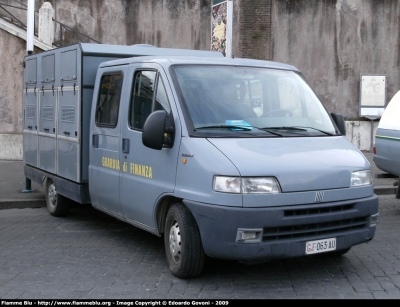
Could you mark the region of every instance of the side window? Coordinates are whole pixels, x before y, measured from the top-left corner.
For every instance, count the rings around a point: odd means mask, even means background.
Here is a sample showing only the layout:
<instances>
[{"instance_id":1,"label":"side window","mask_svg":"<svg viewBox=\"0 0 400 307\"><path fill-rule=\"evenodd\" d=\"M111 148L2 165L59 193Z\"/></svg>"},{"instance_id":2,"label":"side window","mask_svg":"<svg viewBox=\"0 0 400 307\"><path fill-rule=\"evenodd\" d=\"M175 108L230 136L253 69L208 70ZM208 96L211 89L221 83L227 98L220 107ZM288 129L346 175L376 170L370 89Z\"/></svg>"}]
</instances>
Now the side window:
<instances>
[{"instance_id":1,"label":"side window","mask_svg":"<svg viewBox=\"0 0 400 307\"><path fill-rule=\"evenodd\" d=\"M101 81L99 98L97 104L96 124L100 126L116 127L118 119L118 114L120 102L121 93L123 77L122 73L114 73L112 74L107 74L103 75Z\"/></svg>"},{"instance_id":2,"label":"side window","mask_svg":"<svg viewBox=\"0 0 400 307\"><path fill-rule=\"evenodd\" d=\"M144 123L148 116L151 112L152 108L152 102L155 89L155 83L156 71L141 71L136 73L134 81L131 101L130 112L130 118L129 120L131 128L142 129Z\"/></svg>"},{"instance_id":3,"label":"side window","mask_svg":"<svg viewBox=\"0 0 400 307\"><path fill-rule=\"evenodd\" d=\"M163 82L161 78L159 78L157 88L157 94L155 102L155 106L154 110L164 110L169 114L171 110L167 96Z\"/></svg>"},{"instance_id":4,"label":"side window","mask_svg":"<svg viewBox=\"0 0 400 307\"><path fill-rule=\"evenodd\" d=\"M129 124L131 128L142 129L147 118L153 111L160 110L166 110L169 114L170 110L170 107L164 85L161 79L155 71L138 71L135 76L133 85L132 96L130 105Z\"/></svg>"}]
</instances>

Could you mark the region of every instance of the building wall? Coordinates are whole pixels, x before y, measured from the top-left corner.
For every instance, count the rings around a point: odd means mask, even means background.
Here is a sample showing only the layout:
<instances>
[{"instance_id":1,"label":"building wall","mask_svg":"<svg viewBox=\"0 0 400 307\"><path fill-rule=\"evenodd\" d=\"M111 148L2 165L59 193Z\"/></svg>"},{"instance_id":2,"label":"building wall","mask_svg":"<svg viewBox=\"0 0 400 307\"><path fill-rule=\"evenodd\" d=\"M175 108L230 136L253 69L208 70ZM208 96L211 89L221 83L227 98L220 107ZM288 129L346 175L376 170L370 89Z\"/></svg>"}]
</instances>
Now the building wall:
<instances>
[{"instance_id":1,"label":"building wall","mask_svg":"<svg viewBox=\"0 0 400 307\"><path fill-rule=\"evenodd\" d=\"M273 0L260 0L256 1L248 0L237 0L235 3L238 10L238 16L234 20L238 25L238 31L234 31L236 37L232 40L240 42L235 48L241 58L246 58L262 59L266 60L271 59L271 7Z\"/></svg>"},{"instance_id":2,"label":"building wall","mask_svg":"<svg viewBox=\"0 0 400 307\"><path fill-rule=\"evenodd\" d=\"M387 103L400 88L399 75L400 54L399 49L400 1L395 0L272 0L272 60L290 63L300 69L311 84L330 112L337 112L342 114L347 120L358 119L359 115L358 109L360 93L359 88L360 74L387 74Z\"/></svg>"},{"instance_id":3,"label":"building wall","mask_svg":"<svg viewBox=\"0 0 400 307\"><path fill-rule=\"evenodd\" d=\"M22 79L23 69L22 65L26 47L26 43L22 40L0 29L0 74L2 78L0 94L0 159L22 159L22 149L21 145L22 141L22 122L23 118L22 113Z\"/></svg>"},{"instance_id":4,"label":"building wall","mask_svg":"<svg viewBox=\"0 0 400 307\"><path fill-rule=\"evenodd\" d=\"M163 47L210 50L210 35L211 27L210 22L211 0L153 0L149 1L133 0L52 0L51 2L55 11L55 19L70 26L79 31L103 43L112 44L151 44L159 47ZM74 37L69 33L64 39L74 42ZM59 26L56 26L56 42L59 38Z\"/></svg>"},{"instance_id":5,"label":"building wall","mask_svg":"<svg viewBox=\"0 0 400 307\"><path fill-rule=\"evenodd\" d=\"M109 44L123 44L127 45L138 44L152 44L159 47L174 47L206 50L210 50L211 28L210 18L212 0L35 0L35 10L39 10L45 1L51 3L55 12L55 19L60 22L102 43ZM7 10L26 24L26 11L8 7ZM72 32L63 33L63 45L78 42ZM55 43L59 42L60 25L55 23ZM2 0L1 2L20 7L24 7L13 0ZM37 29L38 19L36 14L35 24ZM26 5L27 0L18 0ZM91 41L80 37L85 42Z\"/></svg>"}]
</instances>

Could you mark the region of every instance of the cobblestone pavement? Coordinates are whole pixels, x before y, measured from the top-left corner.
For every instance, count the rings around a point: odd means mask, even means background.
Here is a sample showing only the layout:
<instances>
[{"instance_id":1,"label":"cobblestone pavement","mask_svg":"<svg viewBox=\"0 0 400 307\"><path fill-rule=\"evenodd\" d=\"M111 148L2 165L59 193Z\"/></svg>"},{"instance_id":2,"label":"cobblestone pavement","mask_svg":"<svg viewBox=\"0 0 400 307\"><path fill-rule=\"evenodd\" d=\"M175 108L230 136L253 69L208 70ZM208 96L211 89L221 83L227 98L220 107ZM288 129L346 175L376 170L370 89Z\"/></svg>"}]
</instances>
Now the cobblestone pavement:
<instances>
[{"instance_id":1,"label":"cobblestone pavement","mask_svg":"<svg viewBox=\"0 0 400 307\"><path fill-rule=\"evenodd\" d=\"M380 218L375 239L368 244L356 245L344 256L335 258L324 255L277 261L255 266L249 266L233 261L209 259L204 273L198 278L181 280L171 275L167 266L162 239L108 216L89 207L75 207L67 218L57 218L50 216L45 208L0 210L0 298L7 299L164 299L269 299L282 298L305 299L309 298L332 299L400 299L400 200L396 200L392 194L380 198Z\"/></svg>"}]
</instances>

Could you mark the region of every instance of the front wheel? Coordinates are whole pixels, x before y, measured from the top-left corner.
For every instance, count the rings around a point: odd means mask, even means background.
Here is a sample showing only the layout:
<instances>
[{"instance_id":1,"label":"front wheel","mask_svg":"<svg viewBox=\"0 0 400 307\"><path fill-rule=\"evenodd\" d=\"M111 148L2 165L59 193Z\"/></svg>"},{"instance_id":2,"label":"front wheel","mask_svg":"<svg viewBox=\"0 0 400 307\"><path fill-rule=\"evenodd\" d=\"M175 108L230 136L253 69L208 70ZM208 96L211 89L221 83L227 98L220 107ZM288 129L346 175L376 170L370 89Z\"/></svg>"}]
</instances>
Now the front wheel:
<instances>
[{"instance_id":1,"label":"front wheel","mask_svg":"<svg viewBox=\"0 0 400 307\"><path fill-rule=\"evenodd\" d=\"M204 267L205 255L202 244L199 230L196 222L193 216L186 206L181 203L178 203L171 206L168 211L166 218L164 233L164 239L166 255L170 270L176 277L183 278L194 277L200 275Z\"/></svg>"},{"instance_id":2,"label":"front wheel","mask_svg":"<svg viewBox=\"0 0 400 307\"><path fill-rule=\"evenodd\" d=\"M51 179L47 179L46 184L46 202L47 208L50 214L54 216L59 217L64 216L68 214L71 208L68 198L65 197L57 193L56 187L54 183Z\"/></svg>"}]
</instances>

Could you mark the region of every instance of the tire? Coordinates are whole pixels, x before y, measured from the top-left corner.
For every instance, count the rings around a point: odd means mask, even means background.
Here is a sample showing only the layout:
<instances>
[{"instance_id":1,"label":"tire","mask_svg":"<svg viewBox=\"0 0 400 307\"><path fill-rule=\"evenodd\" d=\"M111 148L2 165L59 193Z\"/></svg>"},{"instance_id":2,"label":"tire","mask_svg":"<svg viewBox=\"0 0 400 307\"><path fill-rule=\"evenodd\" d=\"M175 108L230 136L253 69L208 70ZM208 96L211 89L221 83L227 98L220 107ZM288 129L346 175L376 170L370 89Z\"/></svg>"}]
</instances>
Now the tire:
<instances>
[{"instance_id":1,"label":"tire","mask_svg":"<svg viewBox=\"0 0 400 307\"><path fill-rule=\"evenodd\" d=\"M176 276L180 278L185 278L199 276L202 272L204 267L205 255L201 240L200 233L196 222L193 216L186 206L181 203L178 203L171 206L168 211L166 216L164 234L164 239L166 255L170 271Z\"/></svg>"},{"instance_id":2,"label":"tire","mask_svg":"<svg viewBox=\"0 0 400 307\"><path fill-rule=\"evenodd\" d=\"M46 202L47 208L50 214L54 216L59 217L66 216L70 212L71 206L70 206L68 198L65 197L57 193L56 188L56 187L51 179L47 179L46 184Z\"/></svg>"}]
</instances>

